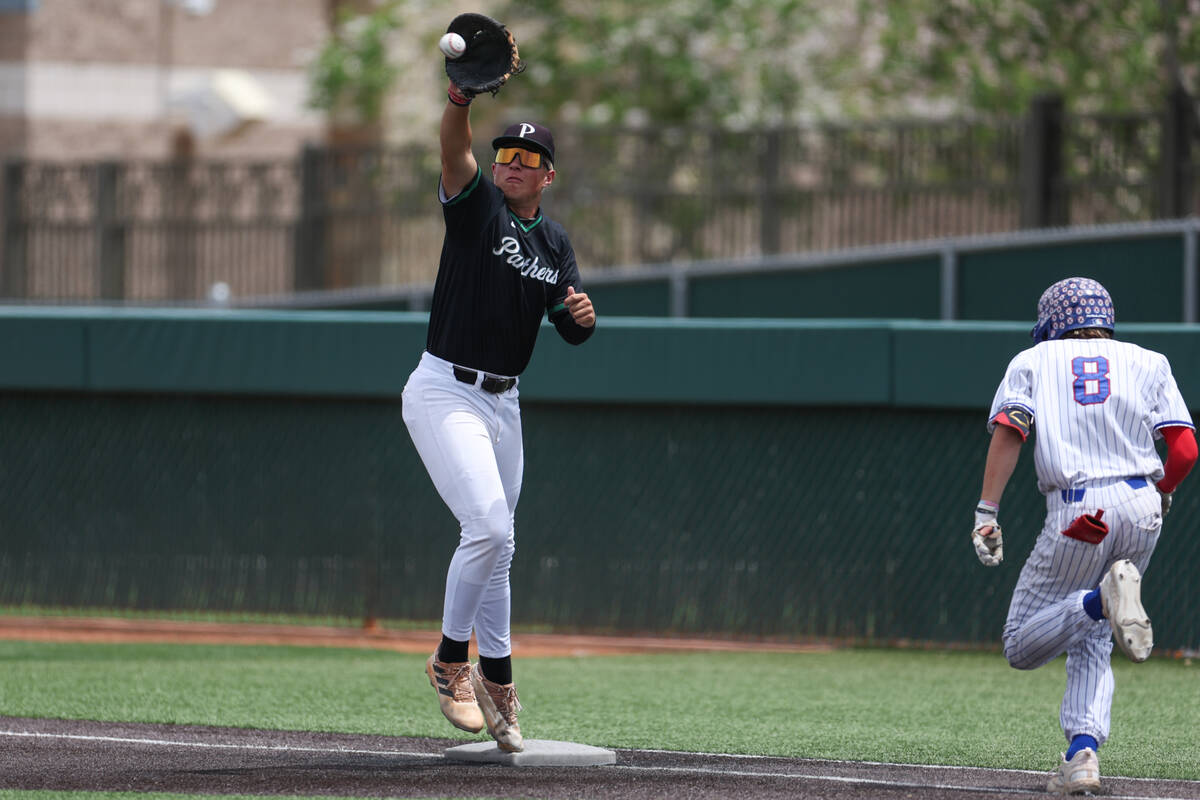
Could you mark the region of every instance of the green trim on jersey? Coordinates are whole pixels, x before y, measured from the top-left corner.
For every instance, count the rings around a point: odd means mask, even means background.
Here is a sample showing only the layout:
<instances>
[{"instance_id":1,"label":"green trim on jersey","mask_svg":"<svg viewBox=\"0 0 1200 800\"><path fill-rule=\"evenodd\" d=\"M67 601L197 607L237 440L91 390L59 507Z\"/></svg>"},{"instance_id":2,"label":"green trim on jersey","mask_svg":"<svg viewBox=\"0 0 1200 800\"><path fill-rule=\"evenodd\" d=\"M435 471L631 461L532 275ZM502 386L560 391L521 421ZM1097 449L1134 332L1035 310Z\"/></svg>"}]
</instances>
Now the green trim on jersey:
<instances>
[{"instance_id":1,"label":"green trim on jersey","mask_svg":"<svg viewBox=\"0 0 1200 800\"><path fill-rule=\"evenodd\" d=\"M566 309L565 303L559 303L549 309L548 313L553 314Z\"/></svg>"},{"instance_id":2,"label":"green trim on jersey","mask_svg":"<svg viewBox=\"0 0 1200 800\"><path fill-rule=\"evenodd\" d=\"M482 176L482 172L481 167L477 166L477 171L475 177L467 187L462 190L456 195L445 203L447 207L455 204L469 195L478 185Z\"/></svg>"},{"instance_id":3,"label":"green trim on jersey","mask_svg":"<svg viewBox=\"0 0 1200 800\"><path fill-rule=\"evenodd\" d=\"M521 228L523 232L527 233L541 223L543 217L539 210L537 217L529 222L519 217L509 208L508 212L513 221Z\"/></svg>"}]
</instances>

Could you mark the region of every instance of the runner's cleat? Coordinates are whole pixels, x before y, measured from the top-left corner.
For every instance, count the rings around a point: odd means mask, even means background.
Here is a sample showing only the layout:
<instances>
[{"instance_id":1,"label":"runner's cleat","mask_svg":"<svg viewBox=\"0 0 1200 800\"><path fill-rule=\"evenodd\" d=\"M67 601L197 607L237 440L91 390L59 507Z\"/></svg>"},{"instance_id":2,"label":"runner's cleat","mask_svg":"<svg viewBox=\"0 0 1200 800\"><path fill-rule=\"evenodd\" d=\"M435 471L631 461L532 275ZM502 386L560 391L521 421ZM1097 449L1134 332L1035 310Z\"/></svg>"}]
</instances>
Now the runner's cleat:
<instances>
[{"instance_id":1,"label":"runner's cleat","mask_svg":"<svg viewBox=\"0 0 1200 800\"><path fill-rule=\"evenodd\" d=\"M1119 560L1113 564L1102 580L1099 587L1104 615L1109 621L1115 641L1123 652L1134 662L1143 662L1148 658L1153 646L1153 634L1150 620L1143 607L1140 598L1141 576L1135 565L1127 560Z\"/></svg>"},{"instance_id":2,"label":"runner's cleat","mask_svg":"<svg viewBox=\"0 0 1200 800\"><path fill-rule=\"evenodd\" d=\"M1090 748L1083 748L1077 752L1071 760L1067 761L1064 754L1059 768L1051 776L1047 786L1047 791L1056 794L1076 794L1097 792L1100 788L1100 777L1097 754Z\"/></svg>"}]
</instances>

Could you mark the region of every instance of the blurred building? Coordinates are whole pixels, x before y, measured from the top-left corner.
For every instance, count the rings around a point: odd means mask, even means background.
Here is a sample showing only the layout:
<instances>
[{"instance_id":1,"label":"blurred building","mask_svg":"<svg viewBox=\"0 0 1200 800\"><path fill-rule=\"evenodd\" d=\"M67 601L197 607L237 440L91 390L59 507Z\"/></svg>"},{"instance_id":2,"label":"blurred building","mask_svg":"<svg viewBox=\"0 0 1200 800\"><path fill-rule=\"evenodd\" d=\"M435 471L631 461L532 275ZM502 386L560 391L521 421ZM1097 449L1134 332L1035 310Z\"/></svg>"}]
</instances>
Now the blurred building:
<instances>
[{"instance_id":1,"label":"blurred building","mask_svg":"<svg viewBox=\"0 0 1200 800\"><path fill-rule=\"evenodd\" d=\"M0 0L0 155L58 159L159 158L173 155L268 156L294 155L304 142L323 138L323 115L307 108L307 66L330 31L332 0Z\"/></svg>"}]
</instances>

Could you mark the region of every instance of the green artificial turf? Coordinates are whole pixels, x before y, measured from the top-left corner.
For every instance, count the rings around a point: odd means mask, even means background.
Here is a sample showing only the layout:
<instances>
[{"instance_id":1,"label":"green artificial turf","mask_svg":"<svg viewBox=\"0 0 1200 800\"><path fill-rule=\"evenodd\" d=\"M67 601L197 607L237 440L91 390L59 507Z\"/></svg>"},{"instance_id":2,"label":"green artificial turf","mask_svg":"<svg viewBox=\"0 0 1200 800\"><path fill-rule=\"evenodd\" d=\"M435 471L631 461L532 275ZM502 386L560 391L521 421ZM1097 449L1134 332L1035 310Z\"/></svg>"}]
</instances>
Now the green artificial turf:
<instances>
[{"instance_id":1,"label":"green artificial turf","mask_svg":"<svg viewBox=\"0 0 1200 800\"><path fill-rule=\"evenodd\" d=\"M0 605L0 616L15 617L59 617L105 619L119 619L182 622L211 622L225 624L266 624L305 627L317 626L353 629L362 625L364 621L361 617L333 616L316 616L278 613L150 610L86 607L24 605ZM384 630L410 631L414 630L435 631L440 629L440 621L397 619L373 619L374 624Z\"/></svg>"},{"instance_id":2,"label":"green artificial turf","mask_svg":"<svg viewBox=\"0 0 1200 800\"><path fill-rule=\"evenodd\" d=\"M726 653L516 659L515 672L522 704L521 724L526 737L565 740L601 746L1049 770L1065 745L1056 720L1065 679L1062 659L1032 672L1017 672L995 653L860 649L819 653L771 654ZM481 739L461 733L444 722L423 671L424 656L378 651L303 647L33 643L0 641L0 715ZM1200 714L1200 665L1156 658L1142 665L1114 661L1117 686L1112 737L1102 750L1106 775L1200 779L1200 746L1193 733Z\"/></svg>"}]
</instances>

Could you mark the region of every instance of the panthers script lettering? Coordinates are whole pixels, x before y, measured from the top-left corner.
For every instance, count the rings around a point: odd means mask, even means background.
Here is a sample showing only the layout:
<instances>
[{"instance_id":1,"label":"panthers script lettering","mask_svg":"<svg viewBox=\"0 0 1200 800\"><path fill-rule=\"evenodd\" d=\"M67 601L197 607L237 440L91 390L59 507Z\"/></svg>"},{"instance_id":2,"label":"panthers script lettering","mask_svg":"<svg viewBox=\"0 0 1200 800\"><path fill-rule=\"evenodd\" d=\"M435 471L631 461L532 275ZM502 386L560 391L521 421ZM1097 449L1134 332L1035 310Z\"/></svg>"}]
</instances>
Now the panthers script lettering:
<instances>
[{"instance_id":1,"label":"panthers script lettering","mask_svg":"<svg viewBox=\"0 0 1200 800\"><path fill-rule=\"evenodd\" d=\"M559 278L559 270L540 266L538 257L529 258L522 255L520 243L516 237L506 236L501 239L500 246L493 250L494 255L505 257L506 263L520 272L523 277L527 277L553 285L557 283Z\"/></svg>"}]
</instances>

